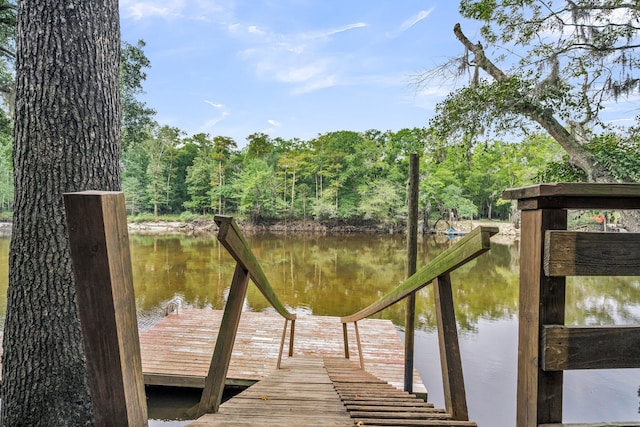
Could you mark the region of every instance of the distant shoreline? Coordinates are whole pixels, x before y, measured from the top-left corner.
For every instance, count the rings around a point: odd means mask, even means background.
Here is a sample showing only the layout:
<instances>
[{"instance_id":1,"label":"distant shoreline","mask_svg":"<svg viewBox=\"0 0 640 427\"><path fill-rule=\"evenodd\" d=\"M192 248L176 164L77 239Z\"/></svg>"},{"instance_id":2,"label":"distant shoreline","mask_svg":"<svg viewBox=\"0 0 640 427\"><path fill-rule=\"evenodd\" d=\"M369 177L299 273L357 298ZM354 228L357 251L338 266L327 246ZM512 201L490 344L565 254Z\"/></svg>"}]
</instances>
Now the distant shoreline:
<instances>
[{"instance_id":1,"label":"distant shoreline","mask_svg":"<svg viewBox=\"0 0 640 427\"><path fill-rule=\"evenodd\" d=\"M239 220L238 225L247 234L263 232L284 233L335 234L350 234L354 233L375 234L404 234L404 227L393 227L389 225L366 222L337 222L297 221L273 220L256 223ZM166 221L160 220L156 221L128 222L129 233L137 235L204 235L217 233L218 228L213 219L199 219L192 221L185 222L177 221ZM469 232L474 227L481 225L498 227L500 236L512 239L519 239L520 231L510 222L480 220L468 221L455 221L452 225L456 231L463 233ZM0 222L0 236L11 236L12 221ZM434 234L444 234L450 227L450 223L439 221L436 232L425 233L425 235Z\"/></svg>"}]
</instances>

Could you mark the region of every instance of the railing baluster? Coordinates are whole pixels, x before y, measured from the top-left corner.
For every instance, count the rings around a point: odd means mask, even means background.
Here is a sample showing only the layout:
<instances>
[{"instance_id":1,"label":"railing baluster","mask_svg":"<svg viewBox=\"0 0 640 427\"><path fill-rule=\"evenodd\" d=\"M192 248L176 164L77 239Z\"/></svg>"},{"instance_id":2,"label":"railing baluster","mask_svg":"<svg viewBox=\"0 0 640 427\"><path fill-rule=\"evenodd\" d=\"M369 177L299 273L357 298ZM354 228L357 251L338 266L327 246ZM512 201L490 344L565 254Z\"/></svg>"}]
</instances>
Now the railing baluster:
<instances>
[{"instance_id":1,"label":"railing baluster","mask_svg":"<svg viewBox=\"0 0 640 427\"><path fill-rule=\"evenodd\" d=\"M344 322L342 323L343 327L344 349L345 351L345 358L348 359L350 358L349 349L349 344L348 335L347 324L348 323Z\"/></svg>"},{"instance_id":2,"label":"railing baluster","mask_svg":"<svg viewBox=\"0 0 640 427\"><path fill-rule=\"evenodd\" d=\"M354 314L342 317L345 353L345 358L349 358L349 348L347 328L347 323L354 322L361 367L364 369L364 360L357 322L381 311L408 297L415 297L415 293L432 282L438 282L436 293L443 301L443 306L436 309L442 319L444 327L439 328L444 335L448 335L450 328L456 334L446 337L446 349L442 357L447 367L443 367L443 380L449 396L447 407L456 420L468 420L466 402L455 319L450 286L449 273L453 271L491 249L490 238L499 231L496 227L480 226L456 243L387 294L374 303ZM408 350L405 354L405 391L412 391L413 383L412 355ZM407 327L411 327L410 321Z\"/></svg>"},{"instance_id":3,"label":"railing baluster","mask_svg":"<svg viewBox=\"0 0 640 427\"><path fill-rule=\"evenodd\" d=\"M277 362L277 369L280 369L283 352L284 344L286 337L287 328L289 320L285 318L285 321L282 335L281 340Z\"/></svg>"},{"instance_id":4,"label":"railing baluster","mask_svg":"<svg viewBox=\"0 0 640 427\"><path fill-rule=\"evenodd\" d=\"M357 322L353 322L355 330L357 347L359 356L360 366L363 371L364 369L364 362L363 351L362 347L361 342L358 325Z\"/></svg>"},{"instance_id":5,"label":"railing baluster","mask_svg":"<svg viewBox=\"0 0 640 427\"><path fill-rule=\"evenodd\" d=\"M291 328L289 346L289 351L288 355L289 357L293 357L294 340L295 336L295 331L296 319L294 318L292 319L291 320Z\"/></svg>"},{"instance_id":6,"label":"railing baluster","mask_svg":"<svg viewBox=\"0 0 640 427\"><path fill-rule=\"evenodd\" d=\"M94 412L95 426L147 426L147 408L141 362L134 293L124 197L121 192L86 191L86 192L64 194L67 224L75 279L76 295L87 363L89 385Z\"/></svg>"}]
</instances>

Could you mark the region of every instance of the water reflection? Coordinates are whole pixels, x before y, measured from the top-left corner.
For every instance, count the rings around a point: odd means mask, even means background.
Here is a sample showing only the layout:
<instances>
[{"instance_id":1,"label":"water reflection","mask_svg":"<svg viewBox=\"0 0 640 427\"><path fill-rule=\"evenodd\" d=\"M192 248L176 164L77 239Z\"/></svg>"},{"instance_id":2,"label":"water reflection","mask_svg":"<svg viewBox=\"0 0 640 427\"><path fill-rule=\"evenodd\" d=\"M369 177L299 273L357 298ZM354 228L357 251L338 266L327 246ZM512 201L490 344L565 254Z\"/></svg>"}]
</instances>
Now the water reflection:
<instances>
[{"instance_id":1,"label":"water reflection","mask_svg":"<svg viewBox=\"0 0 640 427\"><path fill-rule=\"evenodd\" d=\"M337 316L353 313L378 299L404 279L406 267L405 240L402 236L376 235L277 235L266 233L249 236L249 241L267 276L284 304L297 313ZM453 273L452 280L460 337L470 415L481 426L512 426L515 422L515 406L519 259L518 244L494 244L491 251ZM140 319L147 321L163 316L165 304L178 296L189 306L222 308L235 265L231 258L214 237L140 236L133 234L130 238L136 301ZM639 420L637 391L640 380L639 369L612 371L583 371L566 373L564 410L566 423L607 420ZM568 324L605 325L640 323L640 278L573 278L568 280L566 320ZM443 406L432 291L428 287L418 293L417 308L416 364L430 392L430 400ZM424 265L452 244L448 238L429 236L419 240L418 265ZM7 266L9 238L1 238L0 245L0 318L4 317L6 306ZM246 308L255 311L269 310L269 305L255 286L249 286ZM404 305L399 304L380 313L378 317L390 319L401 329L404 318Z\"/></svg>"}]
</instances>

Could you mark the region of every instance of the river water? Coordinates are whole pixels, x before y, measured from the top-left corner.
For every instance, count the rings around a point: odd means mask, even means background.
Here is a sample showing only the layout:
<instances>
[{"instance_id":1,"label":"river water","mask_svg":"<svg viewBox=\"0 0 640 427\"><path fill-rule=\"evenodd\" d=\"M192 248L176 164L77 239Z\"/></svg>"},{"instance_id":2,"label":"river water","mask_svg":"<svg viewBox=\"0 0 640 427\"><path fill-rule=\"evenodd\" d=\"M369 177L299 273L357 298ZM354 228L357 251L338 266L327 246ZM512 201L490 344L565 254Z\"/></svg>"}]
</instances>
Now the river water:
<instances>
[{"instance_id":1,"label":"river water","mask_svg":"<svg viewBox=\"0 0 640 427\"><path fill-rule=\"evenodd\" d=\"M249 234L248 239L266 274L283 303L298 313L334 316L348 315L375 301L403 280L406 268L406 242L403 236L351 234L347 235L279 234ZM452 274L452 281L470 418L480 426L509 427L515 425L518 289L519 261L518 242L493 243L492 250ZM141 328L148 327L163 314L167 303L178 297L185 306L222 308L234 268L234 262L213 236L203 237L131 235L130 239L136 301ZM640 370L593 370L565 372L564 422L640 421L638 390L640 383ZM566 323L580 325L619 325L640 323L640 278L568 278ZM417 299L416 366L429 391L429 401L444 407L431 286L419 291ZM185 425L184 421L163 419L172 417L166 406L181 405L173 399L155 395L150 401L151 426ZM453 242L445 236L426 236L419 241L418 268L427 263ZM0 316L4 315L6 304L8 237L0 240ZM245 309L255 311L269 310L270 306L254 286L249 286ZM381 312L378 317L393 320L401 336L404 317L404 303Z\"/></svg>"}]
</instances>

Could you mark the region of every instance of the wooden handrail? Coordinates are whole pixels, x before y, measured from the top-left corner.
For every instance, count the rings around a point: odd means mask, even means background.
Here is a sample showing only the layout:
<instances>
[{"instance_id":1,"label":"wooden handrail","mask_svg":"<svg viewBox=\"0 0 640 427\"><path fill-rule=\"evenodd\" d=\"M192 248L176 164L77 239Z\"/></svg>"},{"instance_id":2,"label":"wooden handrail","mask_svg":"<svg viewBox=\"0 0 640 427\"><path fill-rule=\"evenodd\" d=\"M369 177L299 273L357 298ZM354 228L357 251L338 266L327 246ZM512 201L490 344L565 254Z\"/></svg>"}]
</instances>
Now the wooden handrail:
<instances>
[{"instance_id":1,"label":"wooden handrail","mask_svg":"<svg viewBox=\"0 0 640 427\"><path fill-rule=\"evenodd\" d=\"M498 233L499 229L495 227L481 226L476 228L450 248L439 255L428 264L419 270L405 281L373 304L356 313L341 318L342 323L356 322L373 315L385 309L426 286L438 277L451 272L490 249L490 237Z\"/></svg>"},{"instance_id":2,"label":"wooden handrail","mask_svg":"<svg viewBox=\"0 0 640 427\"><path fill-rule=\"evenodd\" d=\"M437 321L446 409L453 420L468 421L468 414L460 354L451 286L450 273L490 249L490 238L499 231L497 227L480 226L476 228L453 246L442 253L424 267L412 275L408 279L386 295L366 308L354 314L342 317L344 341L345 357L349 359L349 347L347 329L347 323L354 322L357 345L361 368L364 369L364 361L357 322L381 311L409 296L415 296L416 292L430 283L434 282L435 308ZM405 391L412 392L413 370L406 367L413 366L413 349L405 349ZM405 327L405 334L411 333L412 323L408 323Z\"/></svg>"},{"instance_id":3,"label":"wooden handrail","mask_svg":"<svg viewBox=\"0 0 640 427\"><path fill-rule=\"evenodd\" d=\"M243 236L232 216L216 215L214 219L219 228L218 239L236 261L244 269L248 272L250 277L267 300L277 312L285 318L292 321L296 319L296 315L288 311L280 301L275 293L261 267Z\"/></svg>"},{"instance_id":4,"label":"wooden handrail","mask_svg":"<svg viewBox=\"0 0 640 427\"><path fill-rule=\"evenodd\" d=\"M229 366L237 330L239 325L243 304L247 289L249 278L253 281L261 292L278 313L285 318L284 329L282 335L276 369L280 368L281 361L286 334L289 321L291 322L289 345L289 357L293 356L293 345L296 315L289 312L279 300L239 228L232 217L219 215L214 218L219 228L218 239L236 261L236 266L214 350L197 413L198 417L207 412L217 413L222 400L226 376Z\"/></svg>"}]
</instances>

